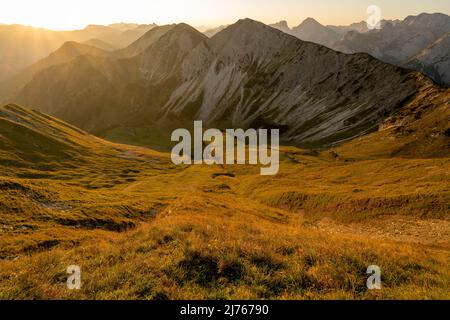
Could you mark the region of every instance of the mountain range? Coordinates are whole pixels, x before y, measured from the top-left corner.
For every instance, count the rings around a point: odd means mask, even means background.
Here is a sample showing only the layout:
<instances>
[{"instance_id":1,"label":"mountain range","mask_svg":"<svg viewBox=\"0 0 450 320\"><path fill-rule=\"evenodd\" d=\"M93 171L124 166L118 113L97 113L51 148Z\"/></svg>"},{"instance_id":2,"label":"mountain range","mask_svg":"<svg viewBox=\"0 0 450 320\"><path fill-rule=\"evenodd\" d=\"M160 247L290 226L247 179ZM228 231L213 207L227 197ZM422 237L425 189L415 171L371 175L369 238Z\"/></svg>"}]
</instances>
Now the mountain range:
<instances>
[{"instance_id":1,"label":"mountain range","mask_svg":"<svg viewBox=\"0 0 450 320\"><path fill-rule=\"evenodd\" d=\"M362 21L345 26L323 25L313 18L307 18L297 26L290 28L285 20L270 25L270 26L305 41L314 42L344 53L367 53L385 62L413 69L424 73L441 85L450 86L449 75L450 71L447 66L450 62L446 53L450 52L450 47L445 39L450 31L450 16L440 13L423 13L416 16L409 16L402 20L380 20L381 29L369 30L366 22ZM228 26L221 26L204 32L210 38ZM433 49L443 53L431 53Z\"/></svg>"},{"instance_id":2,"label":"mountain range","mask_svg":"<svg viewBox=\"0 0 450 320\"><path fill-rule=\"evenodd\" d=\"M6 79L15 74L25 67L45 57L62 45L64 42L71 41L83 42L87 41L91 44L101 44L105 48L110 48L112 49L125 47L140 37L146 32L155 26L154 24L145 25L129 24L116 24L108 26L94 25L90 25L81 30L67 31L56 31L19 25L0 25L0 81Z\"/></svg>"},{"instance_id":3,"label":"mountain range","mask_svg":"<svg viewBox=\"0 0 450 320\"><path fill-rule=\"evenodd\" d=\"M352 138L375 129L383 119L416 95L428 80L417 73L386 64L366 54L346 55L310 42L305 42L261 23L248 19L244 19L209 38L186 24L156 27L126 48L115 52L108 52L97 48L71 43L65 45L49 57L28 68L15 81L15 93L9 101L32 106L40 111L56 116L85 130L121 142L149 144L142 139L159 140L160 135L176 127L187 126L195 119L204 121L207 126L225 127L281 127L283 142L301 145L328 145Z\"/></svg>"},{"instance_id":4,"label":"mountain range","mask_svg":"<svg viewBox=\"0 0 450 320\"><path fill-rule=\"evenodd\" d=\"M410 16L403 20L381 20L381 30L369 30L365 21L358 22L345 26L323 25L312 18L308 18L296 27L290 28L285 20L269 25L302 40L324 45L335 50L349 53L362 52L368 53L383 61L401 66L405 66L425 73L439 83L448 86L446 70L434 70L433 65L443 61L426 59L420 64L408 62L450 32L449 15L438 13L430 14L424 13L417 16ZM17 25L0 25L0 58L3 62L0 66L0 81L13 76L23 68L50 54L66 41L74 41L88 44L109 51L113 51L124 48L150 30L156 24L141 25L133 23L117 23L106 26L91 25L82 30L68 31L54 31ZM224 25L203 32L210 38L230 25ZM450 51L449 46L444 46L442 50ZM408 39L405 45L401 39ZM441 45L446 45L443 41Z\"/></svg>"},{"instance_id":5,"label":"mountain range","mask_svg":"<svg viewBox=\"0 0 450 320\"><path fill-rule=\"evenodd\" d=\"M397 65L411 67L423 72L434 79L438 84L449 86L448 78L450 70L441 66L449 64L448 52L450 52L450 48L447 41L439 41L447 36L450 31L450 16L439 13L430 14L424 13L417 16L409 16L402 21L392 22L388 22L379 30L374 30L364 33L354 32L356 31L346 33L344 37L332 46L333 49L347 53L365 52L385 62ZM419 56L418 63L410 60L415 60L416 56ZM429 53L434 49L437 53ZM440 67L434 67L438 63ZM428 54L428 58L423 57Z\"/></svg>"},{"instance_id":6,"label":"mountain range","mask_svg":"<svg viewBox=\"0 0 450 320\"><path fill-rule=\"evenodd\" d=\"M384 63L365 53L343 54L286 33L287 23L282 22L271 27L249 19L243 19L219 32L210 38L186 24L155 26L125 48L111 51L87 43L67 42L49 56L27 67L0 85L0 102L16 103L33 106L37 110L53 115L92 133L118 142L163 147L167 146L170 131L181 126L190 127L193 120L203 120L206 126L222 128L235 127L281 127L282 143L322 147L336 144L375 130L384 119L401 108L406 103L418 98L423 88L429 86L430 80L416 72ZM447 78L440 73L448 72L448 43L446 36L404 63L409 67L436 74L444 82ZM313 38L316 30L324 36L319 38L325 41L328 35L340 34L312 19L307 19L298 27L290 30ZM424 24L427 16L414 19L408 18L401 22L385 22L381 31L360 33L358 37L380 35L384 30L406 23L413 26ZM440 16L440 22L433 21L428 27L438 31L428 33L438 34L445 29L446 16ZM121 31L131 25L114 26ZM435 69L427 68L430 59Z\"/></svg>"}]
</instances>

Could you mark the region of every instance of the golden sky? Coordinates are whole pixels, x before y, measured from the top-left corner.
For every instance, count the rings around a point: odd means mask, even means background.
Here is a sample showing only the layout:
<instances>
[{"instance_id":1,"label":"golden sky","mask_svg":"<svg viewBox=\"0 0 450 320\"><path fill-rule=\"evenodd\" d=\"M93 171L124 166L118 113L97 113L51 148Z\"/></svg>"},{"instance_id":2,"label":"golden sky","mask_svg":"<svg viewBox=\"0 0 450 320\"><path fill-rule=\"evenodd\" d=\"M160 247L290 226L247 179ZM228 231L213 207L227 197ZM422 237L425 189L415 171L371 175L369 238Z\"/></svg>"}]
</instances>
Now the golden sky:
<instances>
[{"instance_id":1,"label":"golden sky","mask_svg":"<svg viewBox=\"0 0 450 320\"><path fill-rule=\"evenodd\" d=\"M423 12L439 12L450 14L450 0L316 0L312 1L298 0L168 0L42 0L2 0L0 7L0 23L12 24L16 23L58 30L80 29L89 24L107 24L118 22L156 23L161 24L185 22L195 26L213 26L232 23L241 18L247 17L267 23L272 23L281 20L287 20L291 26L298 25L304 18L313 17L323 24L347 24L358 21L365 20L367 16L366 10L368 6L374 4L380 6L383 19L403 18L411 14L417 14Z\"/></svg>"}]
</instances>

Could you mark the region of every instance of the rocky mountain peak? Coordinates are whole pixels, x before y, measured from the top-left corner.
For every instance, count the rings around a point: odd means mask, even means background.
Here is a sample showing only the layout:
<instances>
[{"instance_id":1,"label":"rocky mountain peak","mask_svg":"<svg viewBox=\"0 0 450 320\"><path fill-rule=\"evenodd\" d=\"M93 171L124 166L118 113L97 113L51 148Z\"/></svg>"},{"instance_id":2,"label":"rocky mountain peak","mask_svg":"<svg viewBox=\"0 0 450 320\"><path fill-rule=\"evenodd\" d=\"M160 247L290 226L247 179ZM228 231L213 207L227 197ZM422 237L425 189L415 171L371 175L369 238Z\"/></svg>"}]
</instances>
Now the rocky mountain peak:
<instances>
[{"instance_id":1,"label":"rocky mountain peak","mask_svg":"<svg viewBox=\"0 0 450 320\"><path fill-rule=\"evenodd\" d=\"M274 24L269 25L272 27L283 31L289 31L290 29L288 25L287 21L283 20L278 22Z\"/></svg>"},{"instance_id":2,"label":"rocky mountain peak","mask_svg":"<svg viewBox=\"0 0 450 320\"><path fill-rule=\"evenodd\" d=\"M158 40L158 39L176 26L175 24L168 25L158 26L148 31L141 37L135 41L127 47L121 50L115 51L114 55L119 58L126 58L138 55L145 50L152 44Z\"/></svg>"},{"instance_id":3,"label":"rocky mountain peak","mask_svg":"<svg viewBox=\"0 0 450 320\"><path fill-rule=\"evenodd\" d=\"M325 27L316 20L310 17L308 17L298 26L294 28L293 29L310 28L316 28Z\"/></svg>"},{"instance_id":4,"label":"rocky mountain peak","mask_svg":"<svg viewBox=\"0 0 450 320\"><path fill-rule=\"evenodd\" d=\"M181 23L176 25L164 34L157 42L159 46L169 46L176 44L180 46L183 50L191 50L199 44L200 42L208 40L208 37L194 28L185 23Z\"/></svg>"},{"instance_id":5,"label":"rocky mountain peak","mask_svg":"<svg viewBox=\"0 0 450 320\"><path fill-rule=\"evenodd\" d=\"M341 37L336 31L321 24L313 18L307 18L298 26L292 29L292 34L301 40L313 42L330 47Z\"/></svg>"},{"instance_id":6,"label":"rocky mountain peak","mask_svg":"<svg viewBox=\"0 0 450 320\"><path fill-rule=\"evenodd\" d=\"M241 19L236 22L236 23L229 26L222 31L218 34L216 36L217 38L220 34L229 33L243 32L246 34L253 32L259 32L264 30L268 30L273 29L263 23L249 18L244 18L246 19Z\"/></svg>"},{"instance_id":7,"label":"rocky mountain peak","mask_svg":"<svg viewBox=\"0 0 450 320\"><path fill-rule=\"evenodd\" d=\"M290 41L295 41L296 39L278 30L268 26L260 22L249 19L242 19L215 35L211 40L212 45L214 46L216 50L226 55L244 55L250 52L255 53L262 53L262 49L266 54L269 49L277 48Z\"/></svg>"}]
</instances>

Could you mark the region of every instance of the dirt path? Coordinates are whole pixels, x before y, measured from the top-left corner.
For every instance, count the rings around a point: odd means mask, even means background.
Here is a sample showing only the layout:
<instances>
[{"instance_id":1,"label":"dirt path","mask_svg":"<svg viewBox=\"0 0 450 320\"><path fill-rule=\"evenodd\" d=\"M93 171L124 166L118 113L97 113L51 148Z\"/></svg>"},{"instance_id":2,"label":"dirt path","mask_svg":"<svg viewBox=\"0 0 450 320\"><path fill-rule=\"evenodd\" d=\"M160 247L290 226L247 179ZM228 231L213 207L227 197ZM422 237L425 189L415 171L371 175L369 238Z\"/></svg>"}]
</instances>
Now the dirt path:
<instances>
[{"instance_id":1,"label":"dirt path","mask_svg":"<svg viewBox=\"0 0 450 320\"><path fill-rule=\"evenodd\" d=\"M436 245L450 248L450 221L433 219L421 219L413 217L403 216L383 216L368 221L355 223L345 224L336 221L329 218L325 218L319 221L310 223L305 223L305 227L320 230L334 234L338 233L343 234L348 234L359 235L375 239L400 241L403 242L417 243L429 245Z\"/></svg>"}]
</instances>

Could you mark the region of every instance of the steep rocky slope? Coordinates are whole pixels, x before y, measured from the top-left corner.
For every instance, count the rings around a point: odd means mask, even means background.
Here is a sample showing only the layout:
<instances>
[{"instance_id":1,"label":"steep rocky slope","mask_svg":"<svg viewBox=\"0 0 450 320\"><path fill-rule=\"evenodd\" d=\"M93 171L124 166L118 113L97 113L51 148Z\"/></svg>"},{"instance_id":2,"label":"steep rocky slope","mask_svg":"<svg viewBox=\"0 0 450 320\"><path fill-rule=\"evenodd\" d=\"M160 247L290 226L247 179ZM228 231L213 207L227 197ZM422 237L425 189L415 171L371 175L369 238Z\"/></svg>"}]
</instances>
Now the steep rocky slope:
<instances>
[{"instance_id":1,"label":"steep rocky slope","mask_svg":"<svg viewBox=\"0 0 450 320\"><path fill-rule=\"evenodd\" d=\"M437 87L430 82L421 88L417 94L406 103L400 110L384 120L379 126L378 130L373 133L349 142L337 148L337 153L346 156L354 158L380 157L387 158L393 157L416 158L448 158L450 155L450 90ZM422 74L418 77L424 77Z\"/></svg>"},{"instance_id":2,"label":"steep rocky slope","mask_svg":"<svg viewBox=\"0 0 450 320\"><path fill-rule=\"evenodd\" d=\"M405 66L422 72L428 75L438 83L450 86L450 32L449 32L421 52L413 58L405 63Z\"/></svg>"},{"instance_id":3,"label":"steep rocky slope","mask_svg":"<svg viewBox=\"0 0 450 320\"><path fill-rule=\"evenodd\" d=\"M416 84L408 76L408 72L384 64L366 55L342 55L315 44L304 42L259 23L249 20L242 20L212 38L208 48L204 46L195 49L185 64L183 84L174 93L166 107L168 114L176 115L189 109L194 118L198 118L215 125L227 124L234 127L275 126L284 128L283 133L284 138L294 143L326 143L352 137L366 130L371 130L378 120L398 106L405 98L414 93ZM200 70L202 66L203 77L193 76L193 70ZM386 79L399 84L395 91ZM203 57L200 68L195 64L199 57ZM205 59L209 62L205 68Z\"/></svg>"}]
</instances>

